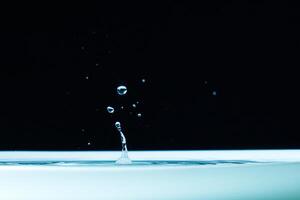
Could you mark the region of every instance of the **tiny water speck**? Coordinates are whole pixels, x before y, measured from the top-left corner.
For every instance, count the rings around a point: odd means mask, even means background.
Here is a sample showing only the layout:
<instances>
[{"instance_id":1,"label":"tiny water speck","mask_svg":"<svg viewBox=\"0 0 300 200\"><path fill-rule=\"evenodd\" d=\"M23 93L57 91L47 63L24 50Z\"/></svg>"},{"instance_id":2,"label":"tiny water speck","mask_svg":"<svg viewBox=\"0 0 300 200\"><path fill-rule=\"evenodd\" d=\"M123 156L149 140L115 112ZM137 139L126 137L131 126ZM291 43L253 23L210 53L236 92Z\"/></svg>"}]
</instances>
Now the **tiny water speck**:
<instances>
[{"instance_id":1,"label":"tiny water speck","mask_svg":"<svg viewBox=\"0 0 300 200\"><path fill-rule=\"evenodd\" d=\"M133 104L132 107L136 108L136 104Z\"/></svg>"},{"instance_id":2,"label":"tiny water speck","mask_svg":"<svg viewBox=\"0 0 300 200\"><path fill-rule=\"evenodd\" d=\"M137 116L140 117L143 115L140 113L138 113Z\"/></svg>"},{"instance_id":3,"label":"tiny water speck","mask_svg":"<svg viewBox=\"0 0 300 200\"><path fill-rule=\"evenodd\" d=\"M118 87L117 88L117 93L122 96L123 94L124 96L127 92L127 87L123 85Z\"/></svg>"},{"instance_id":4,"label":"tiny water speck","mask_svg":"<svg viewBox=\"0 0 300 200\"><path fill-rule=\"evenodd\" d=\"M142 79L142 82L145 83L146 81L146 79Z\"/></svg>"},{"instance_id":5,"label":"tiny water speck","mask_svg":"<svg viewBox=\"0 0 300 200\"><path fill-rule=\"evenodd\" d=\"M110 106L108 106L107 109L108 113L112 113L110 114L114 113L114 108Z\"/></svg>"},{"instance_id":6,"label":"tiny water speck","mask_svg":"<svg viewBox=\"0 0 300 200\"><path fill-rule=\"evenodd\" d=\"M213 96L216 96L217 94L216 90L215 92L214 90L212 93Z\"/></svg>"}]
</instances>

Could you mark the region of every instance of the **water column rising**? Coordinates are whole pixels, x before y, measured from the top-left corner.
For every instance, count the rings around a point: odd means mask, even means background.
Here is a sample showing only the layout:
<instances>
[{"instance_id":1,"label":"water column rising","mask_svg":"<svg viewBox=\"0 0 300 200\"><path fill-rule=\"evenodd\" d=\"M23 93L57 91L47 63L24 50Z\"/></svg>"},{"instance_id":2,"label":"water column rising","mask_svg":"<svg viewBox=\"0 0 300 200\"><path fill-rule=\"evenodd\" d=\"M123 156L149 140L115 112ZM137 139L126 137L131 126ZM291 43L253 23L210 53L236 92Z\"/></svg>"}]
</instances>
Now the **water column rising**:
<instances>
[{"instance_id":1,"label":"water column rising","mask_svg":"<svg viewBox=\"0 0 300 200\"><path fill-rule=\"evenodd\" d=\"M125 135L124 135L122 131L121 124L120 122L116 122L115 125L120 134L121 138L122 148L122 152L121 157L115 162L118 164L131 164L132 162L128 156L128 152L127 148Z\"/></svg>"}]
</instances>

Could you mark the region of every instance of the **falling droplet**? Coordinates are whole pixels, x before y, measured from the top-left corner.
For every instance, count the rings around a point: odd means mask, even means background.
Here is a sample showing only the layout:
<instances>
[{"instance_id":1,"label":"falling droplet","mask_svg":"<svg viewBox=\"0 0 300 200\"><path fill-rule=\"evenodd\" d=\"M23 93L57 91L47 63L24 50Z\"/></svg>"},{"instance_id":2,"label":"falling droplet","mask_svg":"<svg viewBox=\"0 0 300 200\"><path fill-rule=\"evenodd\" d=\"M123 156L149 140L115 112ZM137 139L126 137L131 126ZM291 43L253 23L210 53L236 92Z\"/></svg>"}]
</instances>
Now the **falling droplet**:
<instances>
[{"instance_id":1,"label":"falling droplet","mask_svg":"<svg viewBox=\"0 0 300 200\"><path fill-rule=\"evenodd\" d=\"M122 111L124 108L124 106L121 106Z\"/></svg>"},{"instance_id":2,"label":"falling droplet","mask_svg":"<svg viewBox=\"0 0 300 200\"><path fill-rule=\"evenodd\" d=\"M122 85L123 86L119 86L117 89L117 93L122 96L123 94L124 96L127 92L127 87Z\"/></svg>"},{"instance_id":3,"label":"falling droplet","mask_svg":"<svg viewBox=\"0 0 300 200\"><path fill-rule=\"evenodd\" d=\"M110 114L114 113L114 108L110 106L108 106L107 109L108 113L112 113Z\"/></svg>"},{"instance_id":4,"label":"falling droplet","mask_svg":"<svg viewBox=\"0 0 300 200\"><path fill-rule=\"evenodd\" d=\"M214 90L212 93L213 96L216 96L217 94L216 90L215 92Z\"/></svg>"},{"instance_id":5,"label":"falling droplet","mask_svg":"<svg viewBox=\"0 0 300 200\"><path fill-rule=\"evenodd\" d=\"M139 104L139 101L137 101L136 104Z\"/></svg>"},{"instance_id":6,"label":"falling droplet","mask_svg":"<svg viewBox=\"0 0 300 200\"><path fill-rule=\"evenodd\" d=\"M146 81L146 79L142 79L142 82L145 83Z\"/></svg>"},{"instance_id":7,"label":"falling droplet","mask_svg":"<svg viewBox=\"0 0 300 200\"><path fill-rule=\"evenodd\" d=\"M86 77L85 77L87 81L89 78L87 75Z\"/></svg>"},{"instance_id":8,"label":"falling droplet","mask_svg":"<svg viewBox=\"0 0 300 200\"><path fill-rule=\"evenodd\" d=\"M116 122L115 125L118 130L122 129L121 128L121 123L120 122Z\"/></svg>"},{"instance_id":9,"label":"falling droplet","mask_svg":"<svg viewBox=\"0 0 300 200\"><path fill-rule=\"evenodd\" d=\"M143 115L140 113L138 113L137 116L140 117Z\"/></svg>"},{"instance_id":10,"label":"falling droplet","mask_svg":"<svg viewBox=\"0 0 300 200\"><path fill-rule=\"evenodd\" d=\"M136 104L132 104L132 107L136 108Z\"/></svg>"},{"instance_id":11,"label":"falling droplet","mask_svg":"<svg viewBox=\"0 0 300 200\"><path fill-rule=\"evenodd\" d=\"M88 142L88 146L92 145L90 144L92 143Z\"/></svg>"}]
</instances>

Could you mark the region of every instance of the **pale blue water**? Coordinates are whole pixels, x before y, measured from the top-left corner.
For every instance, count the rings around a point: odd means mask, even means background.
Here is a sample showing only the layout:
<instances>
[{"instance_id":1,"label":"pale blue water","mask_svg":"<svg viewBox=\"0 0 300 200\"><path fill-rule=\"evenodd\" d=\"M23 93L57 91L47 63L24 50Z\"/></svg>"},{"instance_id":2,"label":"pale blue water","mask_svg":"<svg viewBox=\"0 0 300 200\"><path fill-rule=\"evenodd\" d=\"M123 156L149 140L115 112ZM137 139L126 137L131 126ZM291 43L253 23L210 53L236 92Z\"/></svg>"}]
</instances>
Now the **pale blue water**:
<instances>
[{"instance_id":1,"label":"pale blue water","mask_svg":"<svg viewBox=\"0 0 300 200\"><path fill-rule=\"evenodd\" d=\"M300 200L300 151L283 150L277 151L267 151L143 151L129 152L132 160L132 165L119 165L115 163L121 152L0 152L0 200L96 200L102 199L109 200L212 200Z\"/></svg>"},{"instance_id":2,"label":"pale blue water","mask_svg":"<svg viewBox=\"0 0 300 200\"><path fill-rule=\"evenodd\" d=\"M144 161L132 161L131 166L178 166L182 166L215 165L227 165L229 164L234 165L238 165L254 163L258 164L259 163L268 163L266 162L247 161L245 160L228 160L224 161L224 160L202 161L183 161L177 160L179 161L173 160L168 161L166 160L160 161L150 160L146 160ZM29 166L27 165L34 166L79 166L77 167L84 166L102 166L119 167L114 160L101 161L97 161L94 160L90 161L0 161L0 166Z\"/></svg>"}]
</instances>

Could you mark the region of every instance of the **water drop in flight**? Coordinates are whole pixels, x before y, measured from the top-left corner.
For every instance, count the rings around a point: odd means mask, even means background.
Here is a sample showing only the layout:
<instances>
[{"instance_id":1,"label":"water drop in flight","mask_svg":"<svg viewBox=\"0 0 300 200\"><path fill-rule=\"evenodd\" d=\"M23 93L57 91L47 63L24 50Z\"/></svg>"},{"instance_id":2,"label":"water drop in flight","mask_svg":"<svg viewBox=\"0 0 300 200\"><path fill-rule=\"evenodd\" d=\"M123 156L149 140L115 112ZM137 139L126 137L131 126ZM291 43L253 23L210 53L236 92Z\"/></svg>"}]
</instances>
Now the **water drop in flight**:
<instances>
[{"instance_id":1,"label":"water drop in flight","mask_svg":"<svg viewBox=\"0 0 300 200\"><path fill-rule=\"evenodd\" d=\"M112 113L110 114L114 113L114 108L110 106L108 106L107 109L108 113Z\"/></svg>"},{"instance_id":2,"label":"water drop in flight","mask_svg":"<svg viewBox=\"0 0 300 200\"><path fill-rule=\"evenodd\" d=\"M127 92L127 87L122 85L123 86L119 86L117 89L117 93L122 96L123 94L124 96Z\"/></svg>"}]
</instances>

